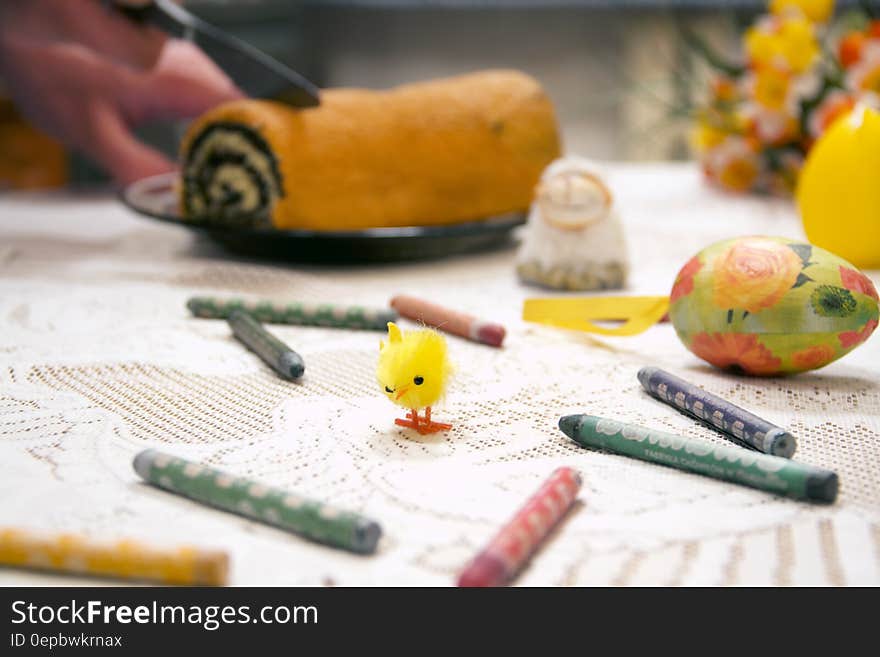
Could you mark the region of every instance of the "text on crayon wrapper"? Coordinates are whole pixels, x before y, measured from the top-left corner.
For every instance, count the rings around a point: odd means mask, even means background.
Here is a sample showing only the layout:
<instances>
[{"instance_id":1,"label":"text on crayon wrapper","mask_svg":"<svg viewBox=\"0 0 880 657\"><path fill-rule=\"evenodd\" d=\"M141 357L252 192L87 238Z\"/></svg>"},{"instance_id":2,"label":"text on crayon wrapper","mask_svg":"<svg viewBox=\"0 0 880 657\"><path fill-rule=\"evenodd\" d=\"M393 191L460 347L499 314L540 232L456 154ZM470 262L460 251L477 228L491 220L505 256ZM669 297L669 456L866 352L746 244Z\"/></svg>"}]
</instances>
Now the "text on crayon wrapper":
<instances>
[{"instance_id":1,"label":"text on crayon wrapper","mask_svg":"<svg viewBox=\"0 0 880 657\"><path fill-rule=\"evenodd\" d=\"M738 463L746 467L755 466L759 469L766 472L778 472L786 466L786 462L781 459L770 458L760 453L743 449L741 454L736 450L723 446L714 446L710 443L702 444L692 440L670 434L653 432L647 429L630 425L624 425L613 420L603 418L597 421L595 429L597 433L609 436L619 435L623 438L635 442L642 442L646 440L650 444L674 450L683 450L687 453L698 457L711 456L718 461L726 461L732 464Z\"/></svg>"},{"instance_id":2,"label":"text on crayon wrapper","mask_svg":"<svg viewBox=\"0 0 880 657\"><path fill-rule=\"evenodd\" d=\"M655 450L647 449L644 454L661 463L665 463L677 467L689 467L699 472L724 478L728 472L723 466L687 458L680 458L667 452L660 452ZM768 487L784 493L789 489L789 484L778 476L772 473L766 476L751 472L739 470L732 474L739 481L764 488Z\"/></svg>"}]
</instances>

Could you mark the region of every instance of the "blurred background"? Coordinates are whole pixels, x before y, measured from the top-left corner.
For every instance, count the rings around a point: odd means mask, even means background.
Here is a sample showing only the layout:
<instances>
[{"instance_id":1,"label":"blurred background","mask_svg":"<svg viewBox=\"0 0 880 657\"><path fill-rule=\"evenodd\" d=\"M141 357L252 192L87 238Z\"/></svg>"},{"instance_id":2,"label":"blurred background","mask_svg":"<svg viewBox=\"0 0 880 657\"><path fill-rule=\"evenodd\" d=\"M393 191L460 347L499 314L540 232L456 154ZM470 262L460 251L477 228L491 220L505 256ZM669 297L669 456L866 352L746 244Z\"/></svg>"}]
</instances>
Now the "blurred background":
<instances>
[{"instance_id":1,"label":"blurred background","mask_svg":"<svg viewBox=\"0 0 880 657\"><path fill-rule=\"evenodd\" d=\"M624 161L688 159L688 114L705 85L705 65L684 36L687 31L697 33L717 50L736 58L741 32L767 4L760 0L192 0L184 3L189 10L279 58L323 86L386 87L405 82L490 67L515 67L538 77L555 101L568 150L599 159ZM88 184L104 179L95 166L22 125L11 102L5 99L0 80L0 187L41 187L65 183ZM143 127L138 134L172 154L182 126L153 126ZM840 2L839 9L856 3Z\"/></svg>"}]
</instances>

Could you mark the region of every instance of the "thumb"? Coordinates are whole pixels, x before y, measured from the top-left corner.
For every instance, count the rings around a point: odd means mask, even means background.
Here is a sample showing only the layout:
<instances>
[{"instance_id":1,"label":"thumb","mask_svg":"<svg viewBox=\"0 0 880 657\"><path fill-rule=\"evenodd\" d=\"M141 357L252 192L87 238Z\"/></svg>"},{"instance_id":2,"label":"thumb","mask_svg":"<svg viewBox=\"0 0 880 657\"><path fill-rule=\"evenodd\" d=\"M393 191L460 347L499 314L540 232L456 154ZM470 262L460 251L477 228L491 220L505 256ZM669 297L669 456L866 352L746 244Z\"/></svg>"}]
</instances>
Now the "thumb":
<instances>
[{"instance_id":1,"label":"thumb","mask_svg":"<svg viewBox=\"0 0 880 657\"><path fill-rule=\"evenodd\" d=\"M174 166L166 157L156 150L142 143L133 135L114 106L102 102L94 104L89 113L89 128L87 132L89 138L79 145L87 155L93 158L120 184L125 185L145 177L174 170Z\"/></svg>"}]
</instances>

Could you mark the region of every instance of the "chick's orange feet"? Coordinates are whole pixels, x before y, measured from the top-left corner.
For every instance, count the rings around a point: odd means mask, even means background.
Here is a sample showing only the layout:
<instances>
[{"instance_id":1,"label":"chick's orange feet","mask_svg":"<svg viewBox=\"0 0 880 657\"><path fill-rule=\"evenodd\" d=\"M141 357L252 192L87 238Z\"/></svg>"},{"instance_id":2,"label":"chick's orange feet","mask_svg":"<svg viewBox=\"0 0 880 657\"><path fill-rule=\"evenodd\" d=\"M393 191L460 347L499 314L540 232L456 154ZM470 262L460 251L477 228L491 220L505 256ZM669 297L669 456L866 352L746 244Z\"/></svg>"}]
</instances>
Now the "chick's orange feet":
<instances>
[{"instance_id":1,"label":"chick's orange feet","mask_svg":"<svg viewBox=\"0 0 880 657\"><path fill-rule=\"evenodd\" d=\"M434 422L431 419L431 408L427 407L425 411L425 418L419 417L417 409L413 409L406 415L406 419L396 419L395 424L409 428L415 429L419 434L424 435L430 434L451 429L453 425L449 424Z\"/></svg>"}]
</instances>

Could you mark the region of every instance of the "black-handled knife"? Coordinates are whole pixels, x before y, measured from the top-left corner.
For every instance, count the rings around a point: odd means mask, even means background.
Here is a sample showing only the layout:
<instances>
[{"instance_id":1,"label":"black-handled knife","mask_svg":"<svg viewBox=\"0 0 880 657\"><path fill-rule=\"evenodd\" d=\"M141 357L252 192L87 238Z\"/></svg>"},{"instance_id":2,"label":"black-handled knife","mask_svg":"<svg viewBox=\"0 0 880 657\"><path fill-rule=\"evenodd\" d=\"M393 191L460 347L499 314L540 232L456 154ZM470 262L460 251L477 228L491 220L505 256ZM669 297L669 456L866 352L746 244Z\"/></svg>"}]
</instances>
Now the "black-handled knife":
<instances>
[{"instance_id":1,"label":"black-handled knife","mask_svg":"<svg viewBox=\"0 0 880 657\"><path fill-rule=\"evenodd\" d=\"M193 15L171 0L153 0L141 6L136 7L114 4L115 8L137 22L153 25L169 35L190 41L199 46L232 80L243 92L252 97L273 99L298 107L318 106L320 102L318 88L304 77L260 50Z\"/></svg>"}]
</instances>

